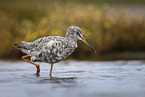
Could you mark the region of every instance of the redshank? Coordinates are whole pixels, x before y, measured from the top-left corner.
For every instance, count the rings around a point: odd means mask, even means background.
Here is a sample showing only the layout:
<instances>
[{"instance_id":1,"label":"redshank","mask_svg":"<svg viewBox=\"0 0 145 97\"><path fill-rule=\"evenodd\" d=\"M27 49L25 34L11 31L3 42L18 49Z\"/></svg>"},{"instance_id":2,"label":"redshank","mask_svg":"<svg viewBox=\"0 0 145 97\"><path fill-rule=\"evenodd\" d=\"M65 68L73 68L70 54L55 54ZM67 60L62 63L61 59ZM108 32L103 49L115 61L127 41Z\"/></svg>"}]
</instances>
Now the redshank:
<instances>
[{"instance_id":1,"label":"redshank","mask_svg":"<svg viewBox=\"0 0 145 97\"><path fill-rule=\"evenodd\" d=\"M75 26L70 26L67 30L66 35L65 37L57 36L53 36L43 37L36 40L32 42L29 42L21 41L22 44L13 44L15 45L17 49L21 50L22 52L28 54L22 57L23 60L32 64L36 66L37 70L36 72L36 76L39 76L40 70L40 66L33 62L43 62L50 63L51 65L49 76L52 77L52 71L54 62L55 63L57 63L63 60L71 54L77 47L77 40L81 40L86 44L93 50L96 52L96 51L83 37L83 33L81 29L79 27ZM31 57L31 61L24 59L27 57Z\"/></svg>"}]
</instances>

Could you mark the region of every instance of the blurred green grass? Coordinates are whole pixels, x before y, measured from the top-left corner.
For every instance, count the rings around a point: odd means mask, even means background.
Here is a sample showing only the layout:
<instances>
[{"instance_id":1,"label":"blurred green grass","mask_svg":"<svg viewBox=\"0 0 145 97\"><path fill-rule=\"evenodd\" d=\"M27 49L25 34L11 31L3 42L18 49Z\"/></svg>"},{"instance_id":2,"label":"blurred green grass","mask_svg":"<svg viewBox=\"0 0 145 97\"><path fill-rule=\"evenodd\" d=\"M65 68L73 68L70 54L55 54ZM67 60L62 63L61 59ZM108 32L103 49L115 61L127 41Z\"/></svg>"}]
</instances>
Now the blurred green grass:
<instances>
[{"instance_id":1,"label":"blurred green grass","mask_svg":"<svg viewBox=\"0 0 145 97\"><path fill-rule=\"evenodd\" d=\"M78 43L79 47L75 51L71 57L72 58L76 57L82 59L84 58L97 59L102 55L111 53L116 52L127 52L125 51L134 52L145 52L145 14L143 13L145 8L139 5L144 5L144 0L128 0L128 2L124 0L116 2L116 0L102 0L104 1L98 0L99 1L91 0L72 0L74 1L68 0L57 0L53 1L49 0L34 0L30 1L18 0L0 0L0 42L1 46L0 47L0 57L2 58L7 57L11 57L15 58L19 57L23 54L12 46L15 43L19 43L23 40L24 41L33 41L38 38L46 36L54 35L65 36L66 30L69 26L74 25L78 26L84 31L84 36L89 43L97 50L97 55L86 45L79 41Z\"/></svg>"}]
</instances>

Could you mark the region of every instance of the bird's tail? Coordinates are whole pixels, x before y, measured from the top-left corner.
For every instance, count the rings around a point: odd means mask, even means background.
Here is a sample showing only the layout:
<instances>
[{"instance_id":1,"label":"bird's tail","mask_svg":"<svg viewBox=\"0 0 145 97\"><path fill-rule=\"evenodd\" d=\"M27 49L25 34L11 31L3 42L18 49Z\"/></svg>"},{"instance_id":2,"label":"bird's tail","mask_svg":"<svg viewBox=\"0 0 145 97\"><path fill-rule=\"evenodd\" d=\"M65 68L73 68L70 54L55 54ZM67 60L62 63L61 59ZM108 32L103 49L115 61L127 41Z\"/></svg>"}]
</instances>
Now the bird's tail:
<instances>
[{"instance_id":1,"label":"bird's tail","mask_svg":"<svg viewBox=\"0 0 145 97\"><path fill-rule=\"evenodd\" d=\"M24 44L14 44L14 45L16 48L22 50L20 49L25 49L25 48Z\"/></svg>"},{"instance_id":2,"label":"bird's tail","mask_svg":"<svg viewBox=\"0 0 145 97\"><path fill-rule=\"evenodd\" d=\"M18 49L25 53L29 54L30 52L30 50L27 46L29 43L22 41L22 44L15 44L13 45L17 48L15 49Z\"/></svg>"}]
</instances>

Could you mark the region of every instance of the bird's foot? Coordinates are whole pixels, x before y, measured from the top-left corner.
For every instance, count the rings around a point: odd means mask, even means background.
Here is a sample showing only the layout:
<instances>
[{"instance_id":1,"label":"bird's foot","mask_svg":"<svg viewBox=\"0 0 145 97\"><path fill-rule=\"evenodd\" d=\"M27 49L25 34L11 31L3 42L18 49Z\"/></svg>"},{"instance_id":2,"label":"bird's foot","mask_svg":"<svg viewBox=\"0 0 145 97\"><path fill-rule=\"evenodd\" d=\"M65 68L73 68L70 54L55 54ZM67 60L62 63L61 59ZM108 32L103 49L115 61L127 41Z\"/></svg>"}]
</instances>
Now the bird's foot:
<instances>
[{"instance_id":1,"label":"bird's foot","mask_svg":"<svg viewBox=\"0 0 145 97\"><path fill-rule=\"evenodd\" d=\"M49 74L50 78L52 78L52 76L53 75Z\"/></svg>"},{"instance_id":2,"label":"bird's foot","mask_svg":"<svg viewBox=\"0 0 145 97\"><path fill-rule=\"evenodd\" d=\"M33 74L37 77L39 77L41 75L37 73Z\"/></svg>"},{"instance_id":3,"label":"bird's foot","mask_svg":"<svg viewBox=\"0 0 145 97\"><path fill-rule=\"evenodd\" d=\"M39 77L40 75L40 69L39 65L38 65L36 73L36 77Z\"/></svg>"},{"instance_id":4,"label":"bird's foot","mask_svg":"<svg viewBox=\"0 0 145 97\"><path fill-rule=\"evenodd\" d=\"M39 75L40 71L39 72L37 71L34 75L37 77L41 76L40 75L40 73Z\"/></svg>"},{"instance_id":5,"label":"bird's foot","mask_svg":"<svg viewBox=\"0 0 145 97\"><path fill-rule=\"evenodd\" d=\"M41 75L38 73L36 73L36 77L39 77Z\"/></svg>"}]
</instances>

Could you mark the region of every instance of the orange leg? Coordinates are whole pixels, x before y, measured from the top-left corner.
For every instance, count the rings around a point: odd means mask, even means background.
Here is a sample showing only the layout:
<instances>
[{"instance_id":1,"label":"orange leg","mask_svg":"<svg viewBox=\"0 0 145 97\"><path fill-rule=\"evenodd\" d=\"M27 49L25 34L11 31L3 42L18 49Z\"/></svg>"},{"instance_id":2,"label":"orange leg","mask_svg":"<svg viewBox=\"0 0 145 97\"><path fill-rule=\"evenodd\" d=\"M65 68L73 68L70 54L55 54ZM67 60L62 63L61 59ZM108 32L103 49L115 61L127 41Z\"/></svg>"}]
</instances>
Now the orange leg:
<instances>
[{"instance_id":1,"label":"orange leg","mask_svg":"<svg viewBox=\"0 0 145 97\"><path fill-rule=\"evenodd\" d=\"M29 55L24 55L26 56L22 56L22 58L23 60L36 66L37 69L36 76L39 77L40 70L40 66L37 64L27 60L24 58L31 56Z\"/></svg>"},{"instance_id":2,"label":"orange leg","mask_svg":"<svg viewBox=\"0 0 145 97\"><path fill-rule=\"evenodd\" d=\"M51 64L51 66L49 75L52 79L52 75L50 74L52 74L53 64Z\"/></svg>"}]
</instances>

